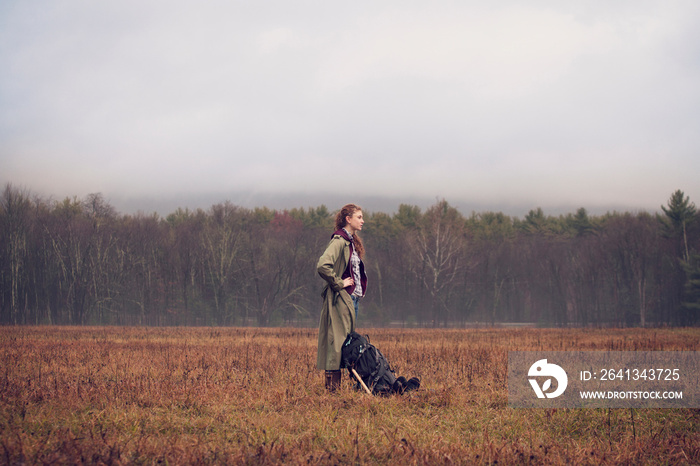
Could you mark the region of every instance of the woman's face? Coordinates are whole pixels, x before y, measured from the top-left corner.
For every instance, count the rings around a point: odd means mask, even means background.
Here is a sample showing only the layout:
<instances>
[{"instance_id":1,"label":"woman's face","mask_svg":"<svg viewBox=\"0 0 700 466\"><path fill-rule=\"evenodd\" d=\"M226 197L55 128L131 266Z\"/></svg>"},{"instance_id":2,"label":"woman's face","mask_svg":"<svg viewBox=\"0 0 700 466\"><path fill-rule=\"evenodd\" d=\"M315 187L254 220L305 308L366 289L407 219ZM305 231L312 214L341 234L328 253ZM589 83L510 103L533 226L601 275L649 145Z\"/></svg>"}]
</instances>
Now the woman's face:
<instances>
[{"instance_id":1,"label":"woman's face","mask_svg":"<svg viewBox=\"0 0 700 466\"><path fill-rule=\"evenodd\" d=\"M356 210L352 216L346 216L347 227L353 231L353 233L356 231L361 231L364 223L363 215L361 210Z\"/></svg>"}]
</instances>

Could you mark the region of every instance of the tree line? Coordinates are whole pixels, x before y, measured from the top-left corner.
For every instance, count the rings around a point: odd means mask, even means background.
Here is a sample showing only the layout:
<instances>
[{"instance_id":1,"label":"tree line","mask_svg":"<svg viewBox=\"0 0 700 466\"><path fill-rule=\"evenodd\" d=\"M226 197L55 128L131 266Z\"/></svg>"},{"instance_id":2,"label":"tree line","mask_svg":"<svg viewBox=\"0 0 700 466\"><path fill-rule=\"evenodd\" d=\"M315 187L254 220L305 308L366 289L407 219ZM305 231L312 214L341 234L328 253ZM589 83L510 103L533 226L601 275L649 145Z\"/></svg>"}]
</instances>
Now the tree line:
<instances>
[{"instance_id":1,"label":"tree line","mask_svg":"<svg viewBox=\"0 0 700 466\"><path fill-rule=\"evenodd\" d=\"M140 325L315 325L320 311L322 282L314 268L332 233L334 213L325 206L285 210L247 209L224 201L205 210L178 209L168 215L120 214L99 194L50 202L8 183L0 197L0 324ZM552 216L534 208L523 219L496 212L475 212L466 217L444 199L425 209L403 203L395 213L365 212L363 239L367 249L368 293L360 308L359 326L394 324L430 326L513 323L565 326L605 325L626 326L671 325L696 325L700 311L700 214L681 190L673 193L660 213L610 213L594 217L582 208L568 215Z\"/></svg>"}]
</instances>

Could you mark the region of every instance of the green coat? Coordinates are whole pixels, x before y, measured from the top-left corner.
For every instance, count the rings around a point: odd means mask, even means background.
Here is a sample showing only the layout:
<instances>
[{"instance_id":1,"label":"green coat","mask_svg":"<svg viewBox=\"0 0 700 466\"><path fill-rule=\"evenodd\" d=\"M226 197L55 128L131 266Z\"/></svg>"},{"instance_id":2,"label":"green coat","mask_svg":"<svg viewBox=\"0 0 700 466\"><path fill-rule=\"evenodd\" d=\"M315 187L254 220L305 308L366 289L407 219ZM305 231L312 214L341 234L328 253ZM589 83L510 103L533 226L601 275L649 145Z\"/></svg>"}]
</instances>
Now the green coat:
<instances>
[{"instance_id":1,"label":"green coat","mask_svg":"<svg viewBox=\"0 0 700 466\"><path fill-rule=\"evenodd\" d=\"M338 235L334 235L329 243L327 248L318 261L317 270L320 276L327 282L322 292L323 304L319 325L317 365L318 370L336 370L340 368L342 346L348 334L355 330L355 317L354 306L349 294L343 288L343 282L341 277L347 266L350 256L349 241Z\"/></svg>"}]
</instances>

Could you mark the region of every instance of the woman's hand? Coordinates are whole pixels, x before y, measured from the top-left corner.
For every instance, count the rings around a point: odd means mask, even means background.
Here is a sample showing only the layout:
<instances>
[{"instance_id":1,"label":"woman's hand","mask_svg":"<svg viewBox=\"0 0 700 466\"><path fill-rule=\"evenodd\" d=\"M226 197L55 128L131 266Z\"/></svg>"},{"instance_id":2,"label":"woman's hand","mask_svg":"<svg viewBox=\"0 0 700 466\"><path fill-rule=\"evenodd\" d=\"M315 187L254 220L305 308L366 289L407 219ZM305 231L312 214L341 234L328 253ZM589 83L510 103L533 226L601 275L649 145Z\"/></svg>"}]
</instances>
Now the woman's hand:
<instances>
[{"instance_id":1,"label":"woman's hand","mask_svg":"<svg viewBox=\"0 0 700 466\"><path fill-rule=\"evenodd\" d=\"M348 278L343 279L343 284L345 289L346 288L353 285L354 283L354 281L352 277L348 277Z\"/></svg>"}]
</instances>

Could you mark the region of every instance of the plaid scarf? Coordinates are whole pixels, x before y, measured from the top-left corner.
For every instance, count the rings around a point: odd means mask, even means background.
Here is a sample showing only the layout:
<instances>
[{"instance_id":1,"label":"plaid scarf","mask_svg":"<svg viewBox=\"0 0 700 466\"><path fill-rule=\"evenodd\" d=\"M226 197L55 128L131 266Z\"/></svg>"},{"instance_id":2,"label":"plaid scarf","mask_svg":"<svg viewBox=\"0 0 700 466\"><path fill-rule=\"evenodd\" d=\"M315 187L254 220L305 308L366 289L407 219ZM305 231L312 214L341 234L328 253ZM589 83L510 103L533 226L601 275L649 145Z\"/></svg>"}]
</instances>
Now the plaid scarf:
<instances>
[{"instance_id":1,"label":"plaid scarf","mask_svg":"<svg viewBox=\"0 0 700 466\"><path fill-rule=\"evenodd\" d=\"M353 296L363 297L363 292L361 279L360 266L361 260L353 244L352 253L350 259L351 266L353 278L355 284L355 288L353 292ZM351 240L352 243L354 243L354 238L344 227L343 230Z\"/></svg>"}]
</instances>

